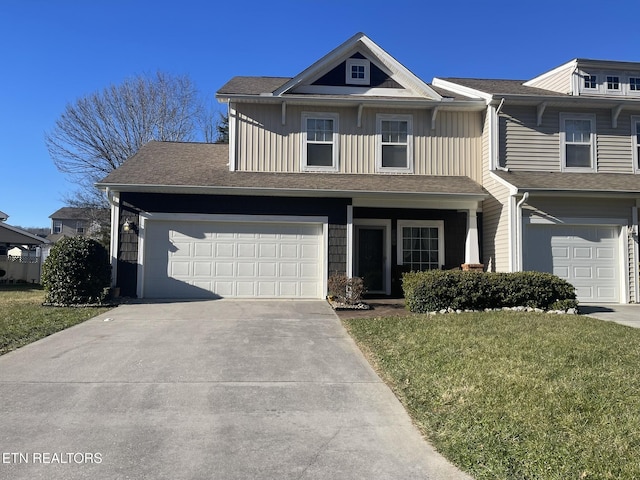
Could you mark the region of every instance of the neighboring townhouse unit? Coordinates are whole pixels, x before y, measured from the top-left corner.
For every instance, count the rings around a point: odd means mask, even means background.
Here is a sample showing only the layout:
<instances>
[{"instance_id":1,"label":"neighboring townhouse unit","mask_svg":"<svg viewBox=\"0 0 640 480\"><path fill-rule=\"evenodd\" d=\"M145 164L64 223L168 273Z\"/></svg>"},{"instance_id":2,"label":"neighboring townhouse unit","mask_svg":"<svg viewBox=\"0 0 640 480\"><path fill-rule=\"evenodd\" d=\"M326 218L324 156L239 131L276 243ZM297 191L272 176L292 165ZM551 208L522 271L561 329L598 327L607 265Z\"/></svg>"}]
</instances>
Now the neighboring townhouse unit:
<instances>
[{"instance_id":1,"label":"neighboring townhouse unit","mask_svg":"<svg viewBox=\"0 0 640 480\"><path fill-rule=\"evenodd\" d=\"M324 298L330 274L339 273L363 277L370 293L401 294L401 272L437 268L480 268L479 216L487 194L482 187L483 117L487 107L484 98L472 98L424 83L366 36L359 33L294 77L234 77L216 93L219 100L228 104L230 145L160 142L151 142L98 184L107 192L112 206L112 242L114 282L124 295L143 297L265 297Z\"/></svg>"},{"instance_id":2,"label":"neighboring townhouse unit","mask_svg":"<svg viewBox=\"0 0 640 480\"><path fill-rule=\"evenodd\" d=\"M101 233L101 225L108 224L109 214L109 210L104 208L62 207L51 215L51 232L47 237L50 241L55 242L64 237L87 236L94 238L98 237Z\"/></svg>"},{"instance_id":3,"label":"neighboring townhouse unit","mask_svg":"<svg viewBox=\"0 0 640 480\"><path fill-rule=\"evenodd\" d=\"M640 203L640 63L576 59L528 81L435 78L432 85L486 101L487 107L483 131L483 186L490 195L483 203L484 262L489 270L503 271L536 270L552 272L568 280L576 287L581 302L639 302L638 277L638 207Z\"/></svg>"}]
</instances>

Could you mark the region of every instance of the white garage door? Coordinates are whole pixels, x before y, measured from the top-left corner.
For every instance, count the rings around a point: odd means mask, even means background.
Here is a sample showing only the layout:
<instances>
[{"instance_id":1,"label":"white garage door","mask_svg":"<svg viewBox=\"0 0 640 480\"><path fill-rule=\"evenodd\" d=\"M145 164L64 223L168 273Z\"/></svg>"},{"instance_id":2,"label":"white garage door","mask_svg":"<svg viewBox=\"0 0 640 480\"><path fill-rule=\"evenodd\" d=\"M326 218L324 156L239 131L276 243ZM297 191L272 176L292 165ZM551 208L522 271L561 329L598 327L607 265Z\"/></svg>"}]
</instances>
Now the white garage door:
<instances>
[{"instance_id":1,"label":"white garage door","mask_svg":"<svg viewBox=\"0 0 640 480\"><path fill-rule=\"evenodd\" d=\"M143 296L147 298L205 298L228 297L263 298L321 298L323 294L323 229L321 224L277 223L245 223L190 221L154 221L146 221L144 235Z\"/></svg>"},{"instance_id":2,"label":"white garage door","mask_svg":"<svg viewBox=\"0 0 640 480\"><path fill-rule=\"evenodd\" d=\"M523 255L525 269L551 272L568 281L575 286L579 302L620 302L619 251L618 228L607 226L590 226L544 225L528 224L526 232L525 248Z\"/></svg>"}]
</instances>

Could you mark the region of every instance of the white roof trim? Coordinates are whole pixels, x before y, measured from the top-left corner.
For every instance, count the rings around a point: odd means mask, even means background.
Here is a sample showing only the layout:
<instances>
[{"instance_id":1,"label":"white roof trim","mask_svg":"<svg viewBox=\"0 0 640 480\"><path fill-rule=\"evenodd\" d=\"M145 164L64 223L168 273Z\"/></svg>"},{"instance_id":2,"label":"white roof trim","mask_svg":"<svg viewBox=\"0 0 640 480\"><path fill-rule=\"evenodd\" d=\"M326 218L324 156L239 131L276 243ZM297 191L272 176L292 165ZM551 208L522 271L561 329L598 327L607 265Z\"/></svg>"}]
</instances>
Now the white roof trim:
<instances>
[{"instance_id":1,"label":"white roof trim","mask_svg":"<svg viewBox=\"0 0 640 480\"><path fill-rule=\"evenodd\" d=\"M395 80L402 85L414 91L418 95L441 101L441 96L380 47L363 33L358 33L352 37L290 80L273 92L273 96L280 96L299 85L313 80L347 58L351 54L358 50L359 44L369 50L377 62L384 66Z\"/></svg>"},{"instance_id":2,"label":"white roof trim","mask_svg":"<svg viewBox=\"0 0 640 480\"><path fill-rule=\"evenodd\" d=\"M463 86L454 82L434 77L432 84L437 87L442 88L449 91L466 96L473 99L484 99L487 103L493 100L493 95L470 87Z\"/></svg>"}]
</instances>

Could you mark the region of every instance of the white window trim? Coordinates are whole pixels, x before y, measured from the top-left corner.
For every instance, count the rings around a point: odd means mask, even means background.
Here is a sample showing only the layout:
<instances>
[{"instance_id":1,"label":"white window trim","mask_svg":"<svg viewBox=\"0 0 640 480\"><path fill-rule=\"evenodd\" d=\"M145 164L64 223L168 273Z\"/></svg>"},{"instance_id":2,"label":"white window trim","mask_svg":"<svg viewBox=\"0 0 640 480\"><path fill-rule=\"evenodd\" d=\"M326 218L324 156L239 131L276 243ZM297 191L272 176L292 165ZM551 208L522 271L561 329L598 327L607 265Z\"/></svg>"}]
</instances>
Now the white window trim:
<instances>
[{"instance_id":1,"label":"white window trim","mask_svg":"<svg viewBox=\"0 0 640 480\"><path fill-rule=\"evenodd\" d=\"M52 225L52 234L55 234L62 233L63 228L63 224L61 220L53 220ZM55 228L58 227L60 228Z\"/></svg>"},{"instance_id":2,"label":"white window trim","mask_svg":"<svg viewBox=\"0 0 640 480\"><path fill-rule=\"evenodd\" d=\"M561 171L574 172L597 172L596 139L596 114L566 113L560 113L560 145ZM589 120L591 124L590 144L591 150L591 167L566 167L566 131L565 124L566 120Z\"/></svg>"},{"instance_id":3,"label":"white window trim","mask_svg":"<svg viewBox=\"0 0 640 480\"><path fill-rule=\"evenodd\" d=\"M370 61L366 59L354 58L349 58L346 61L345 84L350 85L370 85ZM355 79L351 77L351 72L352 66L364 66L364 78L360 79Z\"/></svg>"},{"instance_id":4,"label":"white window trim","mask_svg":"<svg viewBox=\"0 0 640 480\"><path fill-rule=\"evenodd\" d=\"M76 234L84 234L85 232L84 222L82 221L77 221L76 224Z\"/></svg>"},{"instance_id":5,"label":"white window trim","mask_svg":"<svg viewBox=\"0 0 640 480\"><path fill-rule=\"evenodd\" d=\"M444 226L444 221L440 220L398 220L397 225L397 265L404 265L404 259L403 236L402 232L404 227L434 227L438 228L438 261L440 269L444 266L445 258Z\"/></svg>"},{"instance_id":6,"label":"white window trim","mask_svg":"<svg viewBox=\"0 0 640 480\"><path fill-rule=\"evenodd\" d=\"M625 85L627 89L627 95L633 97L640 96L640 85L638 85L639 89L637 90L631 90L631 78L640 79L640 74L631 74L626 77L626 83Z\"/></svg>"},{"instance_id":7,"label":"white window trim","mask_svg":"<svg viewBox=\"0 0 640 480\"><path fill-rule=\"evenodd\" d=\"M302 112L301 121L301 171L338 171L339 167L339 116L337 113L317 112ZM307 126L306 128L307 119L328 119L333 120L332 162L332 166L311 166L307 165Z\"/></svg>"},{"instance_id":8,"label":"white window trim","mask_svg":"<svg viewBox=\"0 0 640 480\"><path fill-rule=\"evenodd\" d=\"M625 85L625 77L620 74L605 74L603 78L603 86L605 93L617 95L624 94L623 89ZM609 84L608 77L618 77L618 88L616 89L612 88L608 88L608 82Z\"/></svg>"},{"instance_id":9,"label":"white window trim","mask_svg":"<svg viewBox=\"0 0 640 480\"><path fill-rule=\"evenodd\" d=\"M581 89L587 92L597 92L598 90L598 83L599 75L594 73L585 73L584 75L583 73L581 80L582 82ZM595 77L595 86L593 87L587 87L586 84L586 78L587 76L591 77Z\"/></svg>"},{"instance_id":10,"label":"white window trim","mask_svg":"<svg viewBox=\"0 0 640 480\"><path fill-rule=\"evenodd\" d=\"M631 128L632 144L633 148L632 155L633 166L632 167L635 174L640 174L640 169L639 162L640 160L638 152L638 148L639 144L638 139L637 129L640 124L640 116L631 116Z\"/></svg>"},{"instance_id":11,"label":"white window trim","mask_svg":"<svg viewBox=\"0 0 640 480\"><path fill-rule=\"evenodd\" d=\"M413 173L414 169L413 148L413 115L387 114L376 114L376 172L401 173ZM382 167L382 148L383 144L382 139L382 121L389 121L387 120L403 121L407 122L407 167Z\"/></svg>"}]
</instances>

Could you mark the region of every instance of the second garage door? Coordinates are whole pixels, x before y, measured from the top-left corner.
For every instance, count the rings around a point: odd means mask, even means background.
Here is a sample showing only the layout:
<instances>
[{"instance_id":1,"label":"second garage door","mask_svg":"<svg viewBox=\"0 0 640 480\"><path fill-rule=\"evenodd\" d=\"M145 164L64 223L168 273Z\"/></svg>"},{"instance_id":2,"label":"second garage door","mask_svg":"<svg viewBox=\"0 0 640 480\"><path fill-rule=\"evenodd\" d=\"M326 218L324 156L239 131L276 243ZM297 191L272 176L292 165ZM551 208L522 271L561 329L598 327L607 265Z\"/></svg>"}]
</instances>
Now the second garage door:
<instances>
[{"instance_id":1,"label":"second garage door","mask_svg":"<svg viewBox=\"0 0 640 480\"><path fill-rule=\"evenodd\" d=\"M525 245L523 256L525 270L534 270L551 272L568 281L575 286L579 302L620 302L619 246L618 227L598 226L529 224L525 232Z\"/></svg>"},{"instance_id":2,"label":"second garage door","mask_svg":"<svg viewBox=\"0 0 640 480\"><path fill-rule=\"evenodd\" d=\"M151 220L146 222L144 235L143 296L147 298L205 298L210 297L279 298L320 298L324 297L323 270L323 224L287 223L176 221Z\"/></svg>"}]
</instances>

